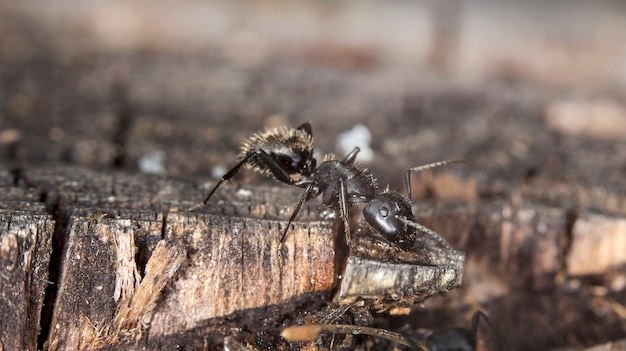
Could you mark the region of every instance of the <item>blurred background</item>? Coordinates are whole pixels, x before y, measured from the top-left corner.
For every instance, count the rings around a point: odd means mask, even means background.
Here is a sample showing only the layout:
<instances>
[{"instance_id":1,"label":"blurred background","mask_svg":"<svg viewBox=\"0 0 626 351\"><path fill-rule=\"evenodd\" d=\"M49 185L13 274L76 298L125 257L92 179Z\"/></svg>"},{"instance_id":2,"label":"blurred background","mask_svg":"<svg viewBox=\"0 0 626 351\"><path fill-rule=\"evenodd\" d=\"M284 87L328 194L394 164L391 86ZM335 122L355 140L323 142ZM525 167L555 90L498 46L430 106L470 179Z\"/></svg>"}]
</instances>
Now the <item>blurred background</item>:
<instances>
[{"instance_id":1,"label":"blurred background","mask_svg":"<svg viewBox=\"0 0 626 351\"><path fill-rule=\"evenodd\" d=\"M426 200L456 200L468 209L483 201L504 201L516 211L520 202L542 213L543 206L556 210L563 232L556 236L557 252L547 281L532 274L516 282L515 270L501 265L493 276L471 275L501 261L505 250L515 256L521 249L498 244L485 244L461 237L461 224L451 225L450 240L470 255L463 289L428 302L415 313L412 321L401 319L384 326L432 328L467 324L476 308L487 309L516 349L584 348L626 337L625 287L626 241L626 32L626 3L618 1L536 1L514 2L482 1L293 1L242 2L194 1L56 1L0 1L0 166L56 163L110 168L188 178L201 183L220 176L233 165L242 139L265 128L311 121L317 152L344 155L356 145L361 146L360 162L371 169L381 184L404 190L402 175L406 168L445 159L467 158L473 161L442 186L453 192L415 191ZM576 223L590 213L611 223L608 246L617 248L606 265L590 270L584 263L596 259L592 246L572 259ZM541 220L529 222L528 241L541 233ZM495 259L481 249L500 252ZM574 262L582 262L583 268L573 271Z\"/></svg>"}]
</instances>

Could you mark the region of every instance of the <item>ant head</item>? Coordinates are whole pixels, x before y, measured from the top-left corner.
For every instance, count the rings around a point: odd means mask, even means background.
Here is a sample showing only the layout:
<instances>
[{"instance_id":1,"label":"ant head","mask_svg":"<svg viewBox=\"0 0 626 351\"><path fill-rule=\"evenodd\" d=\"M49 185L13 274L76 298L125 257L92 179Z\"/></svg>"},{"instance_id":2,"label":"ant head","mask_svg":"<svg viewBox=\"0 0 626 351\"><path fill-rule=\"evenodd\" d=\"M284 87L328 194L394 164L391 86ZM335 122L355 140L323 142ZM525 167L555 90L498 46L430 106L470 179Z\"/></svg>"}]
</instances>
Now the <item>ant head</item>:
<instances>
[{"instance_id":1,"label":"ant head","mask_svg":"<svg viewBox=\"0 0 626 351\"><path fill-rule=\"evenodd\" d=\"M409 226L398 218L402 218L414 222L414 218L410 203L398 193L388 192L381 194L366 204L363 210L363 214L368 223L374 227L384 237L405 250L410 249L414 244L416 237L414 228Z\"/></svg>"}]
</instances>

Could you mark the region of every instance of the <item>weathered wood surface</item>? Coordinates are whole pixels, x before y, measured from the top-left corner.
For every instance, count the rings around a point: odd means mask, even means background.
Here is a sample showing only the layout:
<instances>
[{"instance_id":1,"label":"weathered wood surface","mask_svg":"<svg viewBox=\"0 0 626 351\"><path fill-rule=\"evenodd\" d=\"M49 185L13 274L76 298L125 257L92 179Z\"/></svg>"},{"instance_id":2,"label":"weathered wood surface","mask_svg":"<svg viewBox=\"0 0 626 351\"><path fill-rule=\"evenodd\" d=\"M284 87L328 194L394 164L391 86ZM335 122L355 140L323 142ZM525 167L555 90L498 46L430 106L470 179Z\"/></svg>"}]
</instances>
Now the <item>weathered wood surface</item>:
<instances>
[{"instance_id":1,"label":"weathered wood surface","mask_svg":"<svg viewBox=\"0 0 626 351\"><path fill-rule=\"evenodd\" d=\"M31 293L38 304L30 305L28 324L20 328L28 338L24 341L6 334L4 347L33 349L40 347L50 350L73 350L118 347L122 349L141 349L202 342L212 348L222 343L223 336L214 338L211 333L230 334L229 329L244 326L251 331L274 330L273 343L280 345L278 325L267 325L267 321L279 321L302 306L311 306L312 312L330 302L330 293L344 283L356 288L352 273L343 274L344 280L339 282L333 219L324 219L328 213L313 202L307 204L290 230L281 255L278 240L301 190L285 187L224 187L207 207L189 211L204 194L188 182L146 176L104 172L68 167L22 169L7 185L20 184L14 190L5 192L5 197L16 200L46 201L47 207L39 202L7 202L4 216L15 223L45 224L45 233L36 245L37 289ZM376 275L407 268L416 271L438 269L432 259L425 267L410 261L379 262L377 267L374 259L352 257L348 267L367 259ZM375 301L377 309L391 308L399 302L390 286L384 285L385 291L379 289L361 296L351 293L349 304L362 299ZM422 289L421 295L404 300L404 305L420 301L428 296L454 288L457 284L432 284L406 286L400 281L396 289ZM10 263L17 258L15 228L10 226L3 231L2 252L7 258L5 270L15 270ZM51 288L46 298L47 309L42 309L43 291L47 283L48 260L54 246L53 261L50 266ZM51 319L42 324L41 337L37 345L38 317L51 314ZM402 252L389 247L378 254L382 260ZM451 277L456 283L462 280L462 258ZM11 291L9 282L27 279L8 275L3 294ZM19 290L15 295L21 298L29 294ZM382 302L385 297L392 296L392 304ZM24 217L21 212L42 213ZM36 235L39 231L29 230L25 234ZM23 267L23 274L30 274L28 267ZM379 267L391 264L385 271ZM9 332L8 323L2 331ZM2 307L10 309L10 302Z\"/></svg>"},{"instance_id":2,"label":"weathered wood surface","mask_svg":"<svg viewBox=\"0 0 626 351\"><path fill-rule=\"evenodd\" d=\"M126 219L99 218L94 210L95 216L91 218L77 217L70 215L68 225L69 232L66 241L61 270L50 333L47 347L51 350L89 349L91 344L106 336L105 331L112 328L112 320L117 304L127 295L140 277L135 261L135 256L138 252L135 242L155 243L141 249L144 253L153 251L157 241L161 239L161 229L162 221L141 221Z\"/></svg>"},{"instance_id":3,"label":"weathered wood surface","mask_svg":"<svg viewBox=\"0 0 626 351\"><path fill-rule=\"evenodd\" d=\"M7 350L37 350L37 336L40 329L40 318L47 282L54 224L51 216L45 213L43 206L0 201L0 317L0 349Z\"/></svg>"},{"instance_id":4,"label":"weathered wood surface","mask_svg":"<svg viewBox=\"0 0 626 351\"><path fill-rule=\"evenodd\" d=\"M184 243L190 253L185 267L171 288L176 292L165 297L162 307L156 311L150 334L160 336L180 333L203 325L208 320L237 315L245 315L238 324L252 327L258 317L280 319L281 315L294 310L296 306L314 299L324 300L336 284L335 253L332 235L332 222L311 222L307 225L297 224L286 239L282 258L278 250L281 228L287 222L207 215L169 214L165 237L175 241ZM255 315L248 312L253 309L258 311Z\"/></svg>"},{"instance_id":5,"label":"weathered wood surface","mask_svg":"<svg viewBox=\"0 0 626 351\"><path fill-rule=\"evenodd\" d=\"M426 244L419 239L412 250L404 251L380 237L362 218L353 239L352 255L347 258L343 272L343 278L338 297L339 301L344 304L353 303L362 299L374 299L372 307L378 310L398 310L418 303L433 295L440 294L458 287L462 284L463 274L465 263L465 252L461 251L441 249L430 243Z\"/></svg>"},{"instance_id":6,"label":"weathered wood surface","mask_svg":"<svg viewBox=\"0 0 626 351\"><path fill-rule=\"evenodd\" d=\"M458 287L461 283L464 261L464 253L459 252L448 266L441 265L425 266L417 264L398 262L388 262L355 256L348 257L340 292L339 297L340 302L346 304L363 299L376 299L380 301L374 306L383 309L399 306L410 306L414 303L421 301L430 296Z\"/></svg>"},{"instance_id":7,"label":"weathered wood surface","mask_svg":"<svg viewBox=\"0 0 626 351\"><path fill-rule=\"evenodd\" d=\"M111 346L140 348L144 345L172 345L183 340L199 340L215 347L221 338L213 339L210 335L229 326L242 325L264 329L267 325L254 319L278 320L303 305L322 306L336 286L332 221L323 221L312 203L301 215L309 222L296 222L288 238L282 264L277 253L278 235L300 191L286 187L263 187L241 188L227 186L217 194L214 205L201 212L187 212L204 195L189 183L157 177L91 171L85 168L27 168L3 193L3 217L8 224L2 233L3 295L15 297L4 301L1 308L13 311L13 306L20 306L14 320L3 318L4 348L35 349L47 275L53 228L66 232L63 249L57 248L61 255L53 317L45 347L56 350ZM575 216L567 209L493 201L488 204L476 203L472 206L452 203L435 206L417 203L414 210L419 222L441 232L453 245L471 251L480 246L492 256L470 257L466 271L473 278L491 281L488 295L473 298L486 299L507 295L512 288L541 290L550 289L560 279L610 270L621 265L621 220L581 212ZM373 246L384 257L397 257L405 262L412 262L410 256L362 232L356 238L357 256L349 258L339 294L340 301L353 302L355 297L373 298L375 309L381 310L403 306L402 300L415 302L459 284L463 266L458 257L448 261L440 254L416 254L413 264L367 258ZM446 261L456 270L447 287L426 284L429 290L419 292L409 284L406 296L392 284L379 296L368 296L367 292L346 293L352 289L366 287L354 277L370 277L374 274L386 274L424 269L433 272L445 268ZM170 278L160 282L160 287L142 295L141 301L159 301L146 310L130 307L134 292L147 289L142 276L158 244L174 247L165 257L185 257L161 263L160 273L170 270ZM607 245L616 254L590 260L603 246ZM134 315L134 323L121 324L122 315ZM30 266L15 265L17 257L31 260ZM231 257L240 258L226 265L220 264ZM285 342L272 337L272 342L286 346ZM13 326L19 326L21 333L12 333ZM365 276L357 271L371 269ZM502 328L507 334L508 322ZM596 245L585 244L592 239ZM511 273L516 279L505 278Z\"/></svg>"},{"instance_id":8,"label":"weathered wood surface","mask_svg":"<svg viewBox=\"0 0 626 351\"><path fill-rule=\"evenodd\" d=\"M312 301L320 306L335 285L334 250L332 235L332 221L320 221L314 208L306 207L301 217L310 222L295 222L285 246L285 256L279 260L277 240L286 222L271 219L285 217L293 205L287 197L295 193L271 188L227 189L215 198L216 204L204 210L217 213L192 213L187 210L199 202L189 199L203 197L202 192L189 183L170 181L156 177L132 176L80 169L47 168L23 171L21 181L45 194L44 198L55 210L60 230L67 234L58 238L64 244L58 249L60 274L49 335L45 347L52 350L81 349L128 344L137 340L143 340L136 348L163 343L162 338L173 335L167 343L180 344L182 340L203 340L206 330L193 337L184 334L201 327L224 324L225 318L236 318L226 326L248 325L254 330L253 321L261 319L279 318L299 305ZM151 294L160 298L159 303L135 317L139 322L121 327L116 322L121 309L141 286L144 267L154 265L152 255L159 242L180 246L185 253L174 283L171 279ZM169 292L164 298L158 294L166 285Z\"/></svg>"}]
</instances>

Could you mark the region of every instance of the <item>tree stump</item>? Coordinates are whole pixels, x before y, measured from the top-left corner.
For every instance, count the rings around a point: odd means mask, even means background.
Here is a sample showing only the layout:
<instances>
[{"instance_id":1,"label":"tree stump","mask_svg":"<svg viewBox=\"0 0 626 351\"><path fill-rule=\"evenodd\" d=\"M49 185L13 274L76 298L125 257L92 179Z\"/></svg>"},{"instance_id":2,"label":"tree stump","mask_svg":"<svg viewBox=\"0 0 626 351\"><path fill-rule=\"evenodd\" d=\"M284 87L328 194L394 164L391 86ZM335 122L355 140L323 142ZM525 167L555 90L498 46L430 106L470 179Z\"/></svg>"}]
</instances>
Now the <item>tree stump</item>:
<instances>
[{"instance_id":1,"label":"tree stump","mask_svg":"<svg viewBox=\"0 0 626 351\"><path fill-rule=\"evenodd\" d=\"M46 167L19 170L14 180L7 183L5 195L13 201L4 201L1 255L4 269L2 293L15 299L5 301L0 306L9 318L3 320L3 343L5 348L62 350L163 348L176 345L221 347L226 334L238 340L258 339L257 333L268 333L265 337L277 349L290 349L289 344L279 338L280 330L308 313L322 311L328 303L343 312L325 312L339 318L353 305L380 310L409 306L428 297L458 287L462 278L464 256L462 252L430 251L407 253L388 245L376 255L373 250L351 256L336 240L334 215L315 201L307 202L289 231L283 250L279 253L279 237L300 194L300 188L248 186L238 188L225 186L205 208L193 209L203 196L203 191L189 182L159 177L95 171L73 167ZM375 233L361 233L356 247L374 246L383 239ZM341 290L334 303L332 292ZM390 286L387 278L398 274ZM380 275L388 276L385 280L371 279ZM11 313L13 306L20 306L17 313ZM27 199L44 202L18 202ZM19 333L11 333L16 325Z\"/></svg>"}]
</instances>

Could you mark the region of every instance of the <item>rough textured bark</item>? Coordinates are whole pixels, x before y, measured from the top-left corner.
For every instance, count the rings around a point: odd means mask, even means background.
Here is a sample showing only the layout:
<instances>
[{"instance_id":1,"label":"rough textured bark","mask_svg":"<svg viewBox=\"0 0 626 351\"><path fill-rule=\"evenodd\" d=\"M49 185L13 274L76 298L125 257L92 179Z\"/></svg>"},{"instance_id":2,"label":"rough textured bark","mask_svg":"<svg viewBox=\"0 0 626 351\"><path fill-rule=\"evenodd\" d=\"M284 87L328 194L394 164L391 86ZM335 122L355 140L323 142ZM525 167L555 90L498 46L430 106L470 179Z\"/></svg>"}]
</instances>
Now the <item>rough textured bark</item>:
<instances>
[{"instance_id":1,"label":"rough textured bark","mask_svg":"<svg viewBox=\"0 0 626 351\"><path fill-rule=\"evenodd\" d=\"M323 300L336 284L335 275L332 227L329 222L310 222L306 225L299 224L292 229L285 244L282 258L278 248L281 229L285 222L197 214L193 215L183 213L168 215L165 237L173 241L182 242L190 253L181 274L171 287L173 292L166 297L161 308L157 309L150 334L160 336L174 334L205 325L208 321L238 315L243 316L239 325L250 325L259 317L280 319L281 315L293 310L299 305L311 299ZM253 309L258 312L250 313Z\"/></svg>"},{"instance_id":2,"label":"rough textured bark","mask_svg":"<svg viewBox=\"0 0 626 351\"><path fill-rule=\"evenodd\" d=\"M37 337L40 330L40 318L47 281L54 221L51 216L47 215L41 205L23 204L15 202L0 202L0 297L0 316L0 349L7 350L37 350Z\"/></svg>"},{"instance_id":3,"label":"rough textured bark","mask_svg":"<svg viewBox=\"0 0 626 351\"><path fill-rule=\"evenodd\" d=\"M193 199L203 196L191 183L156 177L100 172L79 168L50 167L21 170L18 181L40 195L37 200L47 202L47 209L40 203L9 203L14 209L5 210L6 227L3 232L1 251L7 272L19 272L20 276L5 276L4 292L20 299L30 299L15 320L3 319L3 323L17 323L21 333L5 335L2 342L8 348L71 350L102 348L139 349L164 347L168 345L195 345L199 340L213 348L221 345L231 329L245 326L246 332L235 334L245 338L246 333L271 332L276 348L287 348L288 344L277 339L285 316L314 312L332 301L331 292L339 289L351 292L340 294L338 302L347 305L329 314L339 318L356 302L365 299L365 306L381 310L410 305L427 297L456 287L462 279L463 253L452 254L451 261L442 258L442 252L408 254L374 237L361 234L354 247L369 246L351 256L335 242L335 222L317 202L307 203L289 231L284 247L279 251L279 238L301 190L288 187L224 187L206 207L196 208ZM447 277L444 282L436 279L427 284L423 280L399 281L393 286L382 286L367 293L354 291L364 279L356 277L353 269L375 270L375 275L422 270L430 277ZM38 316L52 314L45 324L37 345ZM44 310L41 305L49 267L51 280ZM15 300L1 305L8 311ZM18 256L30 260L19 266ZM10 196L27 197L12 191ZM453 269L445 274L446 263ZM53 246L52 264L48 265ZM1 330L9 332L8 324ZM31 252L20 256L17 252ZM345 251L338 257L337 250ZM415 271L414 276L425 276Z\"/></svg>"}]
</instances>

